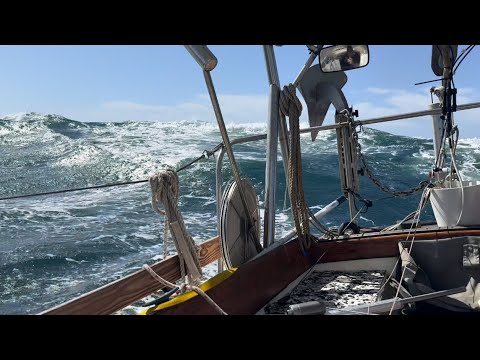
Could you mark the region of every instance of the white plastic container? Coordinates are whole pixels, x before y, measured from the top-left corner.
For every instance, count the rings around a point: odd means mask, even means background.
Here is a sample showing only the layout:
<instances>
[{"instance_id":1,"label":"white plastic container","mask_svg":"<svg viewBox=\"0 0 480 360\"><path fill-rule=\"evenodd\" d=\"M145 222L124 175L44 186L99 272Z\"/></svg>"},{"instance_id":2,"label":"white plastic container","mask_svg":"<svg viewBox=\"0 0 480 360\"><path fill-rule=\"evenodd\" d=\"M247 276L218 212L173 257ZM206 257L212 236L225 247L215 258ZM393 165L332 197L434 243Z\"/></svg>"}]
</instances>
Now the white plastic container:
<instances>
[{"instance_id":1,"label":"white plastic container","mask_svg":"<svg viewBox=\"0 0 480 360\"><path fill-rule=\"evenodd\" d=\"M480 225L480 181L463 181L463 202L462 199L462 188L459 181L452 181L446 180L441 187L437 186L431 190L430 200L437 224L441 227L454 226L458 225L462 226L475 225Z\"/></svg>"}]
</instances>

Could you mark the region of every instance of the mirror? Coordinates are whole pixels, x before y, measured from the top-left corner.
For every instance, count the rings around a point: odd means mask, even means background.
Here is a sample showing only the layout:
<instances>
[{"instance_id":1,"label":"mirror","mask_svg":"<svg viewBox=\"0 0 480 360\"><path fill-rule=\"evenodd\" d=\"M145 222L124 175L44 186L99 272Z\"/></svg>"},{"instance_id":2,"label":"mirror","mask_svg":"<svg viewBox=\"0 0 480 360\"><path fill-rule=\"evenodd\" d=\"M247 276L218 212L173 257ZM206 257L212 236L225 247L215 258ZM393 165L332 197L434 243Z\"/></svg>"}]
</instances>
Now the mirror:
<instances>
[{"instance_id":1,"label":"mirror","mask_svg":"<svg viewBox=\"0 0 480 360\"><path fill-rule=\"evenodd\" d=\"M369 52L368 45L335 45L321 49L319 57L320 67L323 73L343 71L360 68L369 64Z\"/></svg>"}]
</instances>

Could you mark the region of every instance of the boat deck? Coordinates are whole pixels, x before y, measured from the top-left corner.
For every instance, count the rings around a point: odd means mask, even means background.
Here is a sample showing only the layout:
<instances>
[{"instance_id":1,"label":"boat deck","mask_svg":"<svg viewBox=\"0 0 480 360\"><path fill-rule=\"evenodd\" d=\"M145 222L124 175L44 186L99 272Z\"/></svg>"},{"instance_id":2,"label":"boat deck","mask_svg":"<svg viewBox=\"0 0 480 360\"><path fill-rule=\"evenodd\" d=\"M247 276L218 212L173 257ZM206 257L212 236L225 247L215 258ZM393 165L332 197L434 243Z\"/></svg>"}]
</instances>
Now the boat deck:
<instances>
[{"instance_id":1,"label":"boat deck","mask_svg":"<svg viewBox=\"0 0 480 360\"><path fill-rule=\"evenodd\" d=\"M376 301L385 279L386 270L367 270L350 272L338 271L327 271L323 272L313 271L307 276L296 286L292 292L276 301L269 304L264 308L265 314L286 314L290 305L298 304L313 301L322 301L328 309L339 309L352 306L371 303Z\"/></svg>"},{"instance_id":2,"label":"boat deck","mask_svg":"<svg viewBox=\"0 0 480 360\"><path fill-rule=\"evenodd\" d=\"M318 264L306 271L282 291L256 314L286 314L288 309L292 305L314 301L318 301L324 303L327 309L338 309L375 302L381 297L384 284L394 268L396 263L397 257L395 257L344 261Z\"/></svg>"}]
</instances>

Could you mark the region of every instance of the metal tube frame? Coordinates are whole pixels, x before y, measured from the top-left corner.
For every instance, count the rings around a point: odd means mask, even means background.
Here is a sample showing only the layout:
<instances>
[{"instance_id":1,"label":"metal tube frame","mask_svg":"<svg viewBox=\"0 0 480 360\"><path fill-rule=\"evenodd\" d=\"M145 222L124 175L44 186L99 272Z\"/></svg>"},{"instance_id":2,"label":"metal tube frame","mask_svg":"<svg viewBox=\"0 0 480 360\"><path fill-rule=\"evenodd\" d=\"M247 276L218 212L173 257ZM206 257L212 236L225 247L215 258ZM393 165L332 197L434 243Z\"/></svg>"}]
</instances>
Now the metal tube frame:
<instances>
[{"instance_id":1,"label":"metal tube frame","mask_svg":"<svg viewBox=\"0 0 480 360\"><path fill-rule=\"evenodd\" d=\"M269 81L269 85L275 84L280 90L280 83L279 78L273 47L272 45L263 45L267 70L268 77ZM281 150L284 167L285 177L288 173L288 160L289 156L288 139L288 131L286 123L286 120L284 116L280 116L279 119L278 129L279 133L279 139Z\"/></svg>"},{"instance_id":2,"label":"metal tube frame","mask_svg":"<svg viewBox=\"0 0 480 360\"><path fill-rule=\"evenodd\" d=\"M339 173L341 180L342 192L346 189L352 190L356 192L358 191L358 183L354 174L356 171L353 150L351 146L351 130L350 126L344 126L336 130L337 134L337 146L339 158ZM353 193L349 191L344 195L347 197L349 205L350 218L352 222L356 222L356 212ZM340 114L336 114L336 121L339 120L344 119L344 115Z\"/></svg>"},{"instance_id":3,"label":"metal tube frame","mask_svg":"<svg viewBox=\"0 0 480 360\"><path fill-rule=\"evenodd\" d=\"M219 151L216 161L216 186L217 208L217 226L218 234L220 234L219 228L220 220L221 201L223 194L223 178L222 167L224 155L226 150L224 146L222 146ZM402 114L391 116L368 119L360 122L363 124L368 124L393 121L430 115L439 114L441 113L441 109L432 109L434 110L429 110ZM332 125L312 127L300 130L301 133L309 133L313 130L318 130L323 131L341 128L349 125L349 122L343 122ZM261 134L234 139L230 143L231 146L238 144L262 140L267 139L267 134ZM476 102L457 106L457 111L463 111L480 107L480 102ZM219 269L221 271L220 266Z\"/></svg>"},{"instance_id":4,"label":"metal tube frame","mask_svg":"<svg viewBox=\"0 0 480 360\"><path fill-rule=\"evenodd\" d=\"M286 123L284 118L280 116L279 109L279 105L280 83L273 47L272 45L263 45L268 78L270 86L269 99L269 121L267 127L267 140L266 155L265 178L264 226L263 247L266 248L273 242L275 225L275 203L276 193L277 153L279 130L280 126L280 140L285 174L287 174L288 164L288 144L286 136L287 132Z\"/></svg>"},{"instance_id":5,"label":"metal tube frame","mask_svg":"<svg viewBox=\"0 0 480 360\"><path fill-rule=\"evenodd\" d=\"M279 110L279 97L280 91L278 86L273 83L270 87L270 92L269 96L270 100L269 107L269 122L267 128L266 164L265 171L265 191L264 214L264 224L263 249L267 248L273 242L275 233L275 204L276 194L277 172L277 158L278 136Z\"/></svg>"}]
</instances>

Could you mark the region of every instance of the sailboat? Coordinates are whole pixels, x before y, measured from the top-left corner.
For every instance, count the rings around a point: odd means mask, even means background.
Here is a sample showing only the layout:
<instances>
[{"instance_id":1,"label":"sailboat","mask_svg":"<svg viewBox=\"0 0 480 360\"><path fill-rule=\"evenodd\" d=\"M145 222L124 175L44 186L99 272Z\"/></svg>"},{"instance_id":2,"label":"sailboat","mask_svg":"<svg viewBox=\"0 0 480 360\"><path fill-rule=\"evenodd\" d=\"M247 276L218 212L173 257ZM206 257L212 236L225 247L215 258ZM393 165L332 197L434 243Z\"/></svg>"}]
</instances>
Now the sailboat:
<instances>
[{"instance_id":1,"label":"sailboat","mask_svg":"<svg viewBox=\"0 0 480 360\"><path fill-rule=\"evenodd\" d=\"M150 178L153 208L166 216L167 226L177 249L177 254L67 302L46 310L40 314L111 314L155 293L155 300L144 303L144 315L251 315L255 314L320 315L436 313L443 312L478 312L480 308L480 264L479 257L480 235L480 216L476 205L480 199L480 181L463 180L456 157L458 133L453 113L480 107L480 103L457 105L453 79L456 68L471 49L457 56L457 45L433 45L431 63L438 84L430 92L438 100L427 110L359 121L357 111L350 106L342 90L348 79L346 72L369 66L371 54L367 45L307 45L310 54L295 80L281 89L273 45L263 46L269 83L269 115L266 133L230 140L211 76L219 61L206 45L185 45L186 49L200 66L223 140L213 152L216 158L216 187L218 235L199 244L195 244L185 225L178 201L178 177L174 170L167 170ZM428 180L404 191L397 191L383 184L362 152L359 136L364 125L425 116L432 116L435 160ZM308 206L303 186L302 154L300 135L307 132L314 142L320 131L335 130L338 152L341 195L314 214ZM367 177L382 191L393 197L421 194L418 207L396 223L381 227L359 227L358 218L373 203L362 195L359 178ZM241 174L235 159L234 145L266 139L265 196L262 218L257 194L246 174ZM277 182L278 147L280 148L294 224L292 230L279 238L275 236L275 205ZM321 220L342 203L348 204L349 220L334 229L324 225ZM202 282L202 267L219 260L218 274ZM302 109L297 90L307 105L309 128L300 129L299 118ZM436 223L420 222L420 214L429 203L433 207ZM226 152L233 177L225 187L222 169ZM335 109L335 124L322 125L330 107Z\"/></svg>"}]
</instances>

